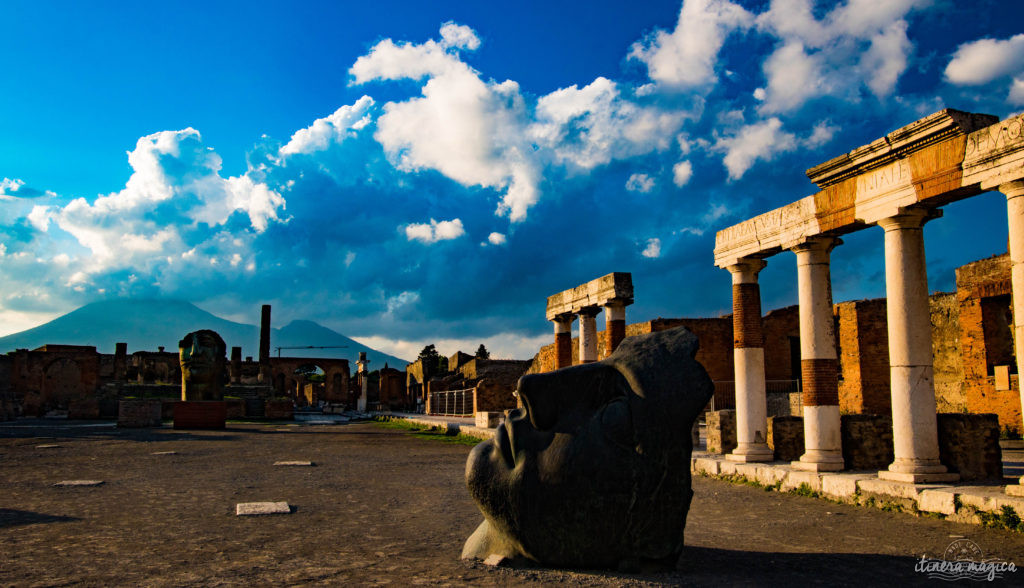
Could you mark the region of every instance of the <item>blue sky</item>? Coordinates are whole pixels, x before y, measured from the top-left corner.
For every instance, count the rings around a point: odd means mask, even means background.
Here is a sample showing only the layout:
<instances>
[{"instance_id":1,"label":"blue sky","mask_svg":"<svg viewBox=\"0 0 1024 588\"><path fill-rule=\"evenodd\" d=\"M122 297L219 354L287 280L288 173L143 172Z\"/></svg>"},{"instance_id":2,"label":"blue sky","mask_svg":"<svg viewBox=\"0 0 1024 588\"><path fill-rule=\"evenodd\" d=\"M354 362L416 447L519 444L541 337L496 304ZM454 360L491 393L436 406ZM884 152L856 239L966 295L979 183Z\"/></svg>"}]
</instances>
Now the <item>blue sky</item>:
<instances>
[{"instance_id":1,"label":"blue sky","mask_svg":"<svg viewBox=\"0 0 1024 588\"><path fill-rule=\"evenodd\" d=\"M1024 5L1014 1L850 0L846 2L705 0L625 2L382 2L45 3L10 1L0 4L0 183L0 334L22 330L94 300L121 296L183 298L225 317L255 323L260 303L274 303L276 324L307 317L392 354L411 358L428 342L449 353L485 342L499 357L528 357L553 337L543 315L546 296L612 271L632 271L637 295L626 319L718 315L730 309L728 273L712 266L714 231L815 192L804 170L944 107L1005 116L1024 109ZM951 290L955 266L1006 250L1005 200L994 192L947 207L945 216L925 227L931 289ZM835 300L885 295L881 229L848 235L832 255ZM794 255L772 257L761 279L765 309L796 303Z\"/></svg>"}]
</instances>

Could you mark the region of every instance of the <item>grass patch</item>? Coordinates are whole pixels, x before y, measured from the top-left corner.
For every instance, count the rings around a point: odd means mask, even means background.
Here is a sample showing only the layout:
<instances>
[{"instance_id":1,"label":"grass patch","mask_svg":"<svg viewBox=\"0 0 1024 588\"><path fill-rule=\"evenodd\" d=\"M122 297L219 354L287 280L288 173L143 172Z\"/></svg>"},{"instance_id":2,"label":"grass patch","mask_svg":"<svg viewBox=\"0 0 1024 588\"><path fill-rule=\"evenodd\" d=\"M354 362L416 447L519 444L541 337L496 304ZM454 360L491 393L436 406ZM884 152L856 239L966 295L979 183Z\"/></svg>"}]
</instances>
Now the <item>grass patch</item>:
<instances>
[{"instance_id":1,"label":"grass patch","mask_svg":"<svg viewBox=\"0 0 1024 588\"><path fill-rule=\"evenodd\" d=\"M373 421L375 425L383 428L406 431L415 437L455 444L474 446L482 442L478 438L462 434L455 434L436 426L432 427L408 421L404 419L391 419L387 417L375 417Z\"/></svg>"},{"instance_id":2,"label":"grass patch","mask_svg":"<svg viewBox=\"0 0 1024 588\"><path fill-rule=\"evenodd\" d=\"M816 491L812 489L810 485L806 483L801 483L798 487L788 492L801 496L813 498L821 498L821 493Z\"/></svg>"},{"instance_id":3,"label":"grass patch","mask_svg":"<svg viewBox=\"0 0 1024 588\"><path fill-rule=\"evenodd\" d=\"M984 527L997 528L1020 532L1024 532L1024 522L1013 507L1004 504L999 512L978 512L981 522Z\"/></svg>"}]
</instances>

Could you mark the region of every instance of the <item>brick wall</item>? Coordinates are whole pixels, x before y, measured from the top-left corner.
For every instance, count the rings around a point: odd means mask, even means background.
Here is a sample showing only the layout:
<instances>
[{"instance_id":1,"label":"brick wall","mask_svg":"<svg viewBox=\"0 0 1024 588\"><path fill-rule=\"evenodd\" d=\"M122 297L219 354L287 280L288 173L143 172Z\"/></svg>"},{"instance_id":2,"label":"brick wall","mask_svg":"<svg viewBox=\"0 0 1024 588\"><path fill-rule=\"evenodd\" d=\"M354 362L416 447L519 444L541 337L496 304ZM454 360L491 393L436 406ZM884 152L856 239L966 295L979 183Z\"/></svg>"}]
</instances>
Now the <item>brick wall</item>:
<instances>
[{"instance_id":1,"label":"brick wall","mask_svg":"<svg viewBox=\"0 0 1024 588\"><path fill-rule=\"evenodd\" d=\"M839 388L840 411L850 414L877 414L884 415L891 414L890 377L885 298L844 302L834 305L836 320L836 337L840 371Z\"/></svg>"}]
</instances>

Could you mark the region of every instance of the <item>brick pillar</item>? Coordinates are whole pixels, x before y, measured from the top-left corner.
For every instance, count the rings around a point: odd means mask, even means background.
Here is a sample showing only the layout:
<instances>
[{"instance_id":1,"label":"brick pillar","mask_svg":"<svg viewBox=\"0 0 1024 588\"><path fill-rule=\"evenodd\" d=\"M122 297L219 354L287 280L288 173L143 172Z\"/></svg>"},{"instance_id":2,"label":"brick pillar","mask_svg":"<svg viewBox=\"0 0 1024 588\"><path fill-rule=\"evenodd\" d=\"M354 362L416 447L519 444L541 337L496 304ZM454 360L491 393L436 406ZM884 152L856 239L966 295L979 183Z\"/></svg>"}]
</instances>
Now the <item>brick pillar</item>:
<instances>
[{"instance_id":1,"label":"brick pillar","mask_svg":"<svg viewBox=\"0 0 1024 588\"><path fill-rule=\"evenodd\" d=\"M605 357L611 355L625 337L625 305L619 303L615 304L609 304L605 306L605 316L606 320L605 337L606 342L605 351Z\"/></svg>"},{"instance_id":2,"label":"brick pillar","mask_svg":"<svg viewBox=\"0 0 1024 588\"><path fill-rule=\"evenodd\" d=\"M270 367L269 369L270 347L271 311L271 305L262 305L261 316L261 322L259 348L259 381L267 384L270 380Z\"/></svg>"},{"instance_id":3,"label":"brick pillar","mask_svg":"<svg viewBox=\"0 0 1024 588\"><path fill-rule=\"evenodd\" d=\"M581 364L590 363L597 361L596 314L601 310L597 307L589 307L579 310L579 355Z\"/></svg>"},{"instance_id":4,"label":"brick pillar","mask_svg":"<svg viewBox=\"0 0 1024 588\"><path fill-rule=\"evenodd\" d=\"M838 395L838 361L836 351L830 276L830 250L841 241L828 237L814 237L793 248L797 261L798 279L803 413L805 452L799 460L792 463L794 468L812 471L838 471L844 468L841 447L840 418Z\"/></svg>"},{"instance_id":5,"label":"brick pillar","mask_svg":"<svg viewBox=\"0 0 1024 588\"><path fill-rule=\"evenodd\" d=\"M360 395L357 401L357 410L361 412L365 412L367 406L368 386L368 373L367 366L369 362L366 357L366 352L359 352L359 359L357 362L357 372L360 384Z\"/></svg>"},{"instance_id":6,"label":"brick pillar","mask_svg":"<svg viewBox=\"0 0 1024 588\"><path fill-rule=\"evenodd\" d=\"M231 350L230 369L230 378L232 383L236 384L240 383L241 369L241 347L233 346Z\"/></svg>"},{"instance_id":7,"label":"brick pillar","mask_svg":"<svg viewBox=\"0 0 1024 588\"><path fill-rule=\"evenodd\" d=\"M949 474L939 459L939 454L932 357L931 327L923 234L923 225L930 218L927 210L909 209L902 213L877 222L884 231L888 331L893 425L894 461L887 470L879 472L879 478L912 483L956 480L957 474Z\"/></svg>"},{"instance_id":8,"label":"brick pillar","mask_svg":"<svg viewBox=\"0 0 1024 588\"><path fill-rule=\"evenodd\" d=\"M555 360L554 369L572 366L572 347L571 327L574 318L572 314L564 314L558 316L553 320L555 337Z\"/></svg>"},{"instance_id":9,"label":"brick pillar","mask_svg":"<svg viewBox=\"0 0 1024 588\"><path fill-rule=\"evenodd\" d=\"M746 462L761 462L774 460L773 452L767 445L767 414L765 388L764 355L760 297L757 275L767 264L763 259L746 258L727 268L732 275L733 295L734 353L737 448L726 456L729 461Z\"/></svg>"}]
</instances>

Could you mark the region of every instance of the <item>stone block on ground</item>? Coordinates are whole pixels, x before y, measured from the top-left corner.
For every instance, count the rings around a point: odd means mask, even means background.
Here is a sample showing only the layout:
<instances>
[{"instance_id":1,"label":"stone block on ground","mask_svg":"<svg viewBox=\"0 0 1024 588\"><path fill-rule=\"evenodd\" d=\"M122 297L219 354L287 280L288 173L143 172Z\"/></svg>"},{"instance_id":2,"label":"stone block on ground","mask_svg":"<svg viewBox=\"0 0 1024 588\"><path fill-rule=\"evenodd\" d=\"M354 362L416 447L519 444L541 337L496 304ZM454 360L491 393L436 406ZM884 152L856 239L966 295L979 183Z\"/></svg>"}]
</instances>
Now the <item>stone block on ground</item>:
<instances>
[{"instance_id":1,"label":"stone block on ground","mask_svg":"<svg viewBox=\"0 0 1024 588\"><path fill-rule=\"evenodd\" d=\"M236 516L249 516L279 514L290 514L291 510L288 502L252 502L250 503L240 503L236 504Z\"/></svg>"},{"instance_id":2,"label":"stone block on ground","mask_svg":"<svg viewBox=\"0 0 1024 588\"><path fill-rule=\"evenodd\" d=\"M293 461L278 461L273 464L275 466L298 467L310 467L316 465L311 461L291 460Z\"/></svg>"},{"instance_id":3,"label":"stone block on ground","mask_svg":"<svg viewBox=\"0 0 1024 588\"><path fill-rule=\"evenodd\" d=\"M177 403L175 407L174 424L174 429L195 429L216 430L225 428L226 414L226 403L222 401L182 401Z\"/></svg>"},{"instance_id":4,"label":"stone block on ground","mask_svg":"<svg viewBox=\"0 0 1024 588\"><path fill-rule=\"evenodd\" d=\"M54 484L54 486L63 487L83 487L98 486L104 484L104 481L100 480L64 480Z\"/></svg>"},{"instance_id":5,"label":"stone block on ground","mask_svg":"<svg viewBox=\"0 0 1024 588\"><path fill-rule=\"evenodd\" d=\"M940 461L952 472L958 473L961 480L1001 480L1003 475L1001 450L999 442L999 428L998 417L994 414L980 414L946 413L937 415Z\"/></svg>"},{"instance_id":6,"label":"stone block on ground","mask_svg":"<svg viewBox=\"0 0 1024 588\"><path fill-rule=\"evenodd\" d=\"M498 426L504 416L502 412L487 411L475 412L475 426L481 428L494 428Z\"/></svg>"},{"instance_id":7,"label":"stone block on ground","mask_svg":"<svg viewBox=\"0 0 1024 588\"><path fill-rule=\"evenodd\" d=\"M850 414L841 416L841 440L844 463L847 470L879 470L887 468L894 458L892 430L892 421L890 417L870 414Z\"/></svg>"},{"instance_id":8,"label":"stone block on ground","mask_svg":"<svg viewBox=\"0 0 1024 588\"><path fill-rule=\"evenodd\" d=\"M767 443L774 453L775 459L781 461L796 461L804 454L804 430L802 417L790 416L775 416L768 418L768 430Z\"/></svg>"},{"instance_id":9,"label":"stone block on ground","mask_svg":"<svg viewBox=\"0 0 1024 588\"><path fill-rule=\"evenodd\" d=\"M737 447L735 409L726 409L728 410L710 411L706 415L707 452L727 455Z\"/></svg>"}]
</instances>

